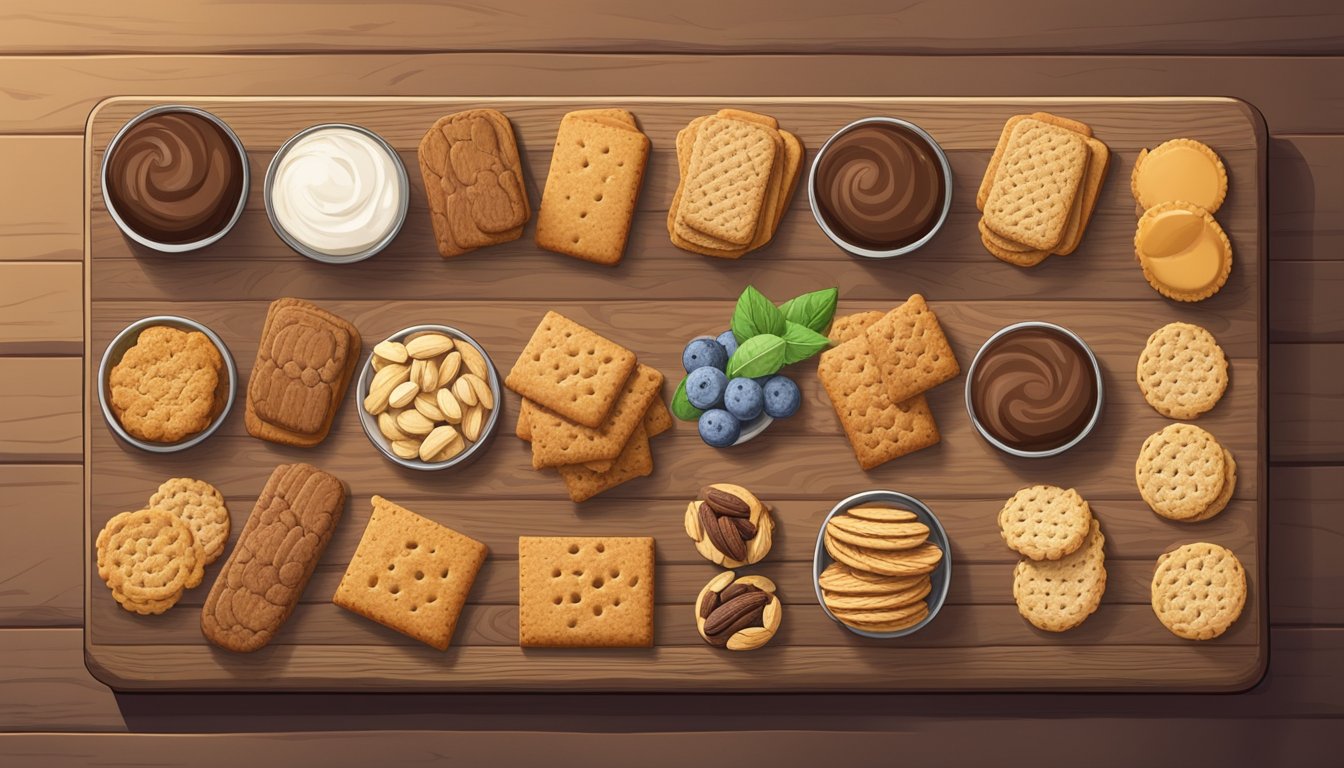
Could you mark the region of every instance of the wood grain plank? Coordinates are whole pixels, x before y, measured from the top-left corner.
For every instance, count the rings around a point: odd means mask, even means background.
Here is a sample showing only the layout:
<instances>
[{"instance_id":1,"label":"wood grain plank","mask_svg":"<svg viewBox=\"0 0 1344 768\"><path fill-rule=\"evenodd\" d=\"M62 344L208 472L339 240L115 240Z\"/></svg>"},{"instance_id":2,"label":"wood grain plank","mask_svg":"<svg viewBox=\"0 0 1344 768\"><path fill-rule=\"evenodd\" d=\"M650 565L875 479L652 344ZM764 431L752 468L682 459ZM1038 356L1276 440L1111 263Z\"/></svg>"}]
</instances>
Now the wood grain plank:
<instances>
[{"instance_id":1,"label":"wood grain plank","mask_svg":"<svg viewBox=\"0 0 1344 768\"><path fill-rule=\"evenodd\" d=\"M4 285L4 295L0 302L0 355L42 354L47 355L80 355L83 351L84 300L83 295L83 266L77 263L43 262L0 262L0 285Z\"/></svg>"},{"instance_id":2,"label":"wood grain plank","mask_svg":"<svg viewBox=\"0 0 1344 768\"><path fill-rule=\"evenodd\" d=\"M1272 402L1269 433L1269 456L1275 462L1310 462L1323 463L1344 461L1344 435L1340 423L1344 410L1340 405L1344 397L1344 345L1332 344L1271 344L1269 363L1274 374L1270 379L1269 397Z\"/></svg>"},{"instance_id":3,"label":"wood grain plank","mask_svg":"<svg viewBox=\"0 0 1344 768\"><path fill-rule=\"evenodd\" d=\"M0 262L34 260L78 261L82 258L83 244L82 184L83 174L83 142L78 136L0 136L0 169L4 169L6 183L0 185ZM32 130L21 126L10 126L16 130Z\"/></svg>"},{"instance_id":4,"label":"wood grain plank","mask_svg":"<svg viewBox=\"0 0 1344 768\"><path fill-rule=\"evenodd\" d=\"M81 626L83 622L83 475L81 466L0 465L0 524L7 533L0 540L0 626Z\"/></svg>"},{"instance_id":5,"label":"wood grain plank","mask_svg":"<svg viewBox=\"0 0 1344 768\"><path fill-rule=\"evenodd\" d=\"M83 361L79 358L13 358L0 358L0 462L81 461L83 456L83 417L81 408L83 381Z\"/></svg>"},{"instance_id":6,"label":"wood grain plank","mask_svg":"<svg viewBox=\"0 0 1344 768\"><path fill-rule=\"evenodd\" d=\"M1338 587L1344 580L1344 520L1339 513L1344 507L1344 467L1326 467L1282 467L1271 470L1271 510L1268 560L1273 563L1269 589L1271 619L1275 624L1314 625L1344 625L1344 595Z\"/></svg>"},{"instance_id":7,"label":"wood grain plank","mask_svg":"<svg viewBox=\"0 0 1344 768\"><path fill-rule=\"evenodd\" d=\"M125 729L114 695L105 685L90 675L83 662L82 631L78 629L8 629L0 630L0 673L5 681L5 694L0 697L0 731L39 730L121 731Z\"/></svg>"},{"instance_id":8,"label":"wood grain plank","mask_svg":"<svg viewBox=\"0 0 1344 768\"><path fill-rule=\"evenodd\" d=\"M1344 261L1344 168L1344 135L1276 136L1269 143L1269 223L1271 235L1270 259ZM1339 133L1338 124L1328 132Z\"/></svg>"},{"instance_id":9,"label":"wood grain plank","mask_svg":"<svg viewBox=\"0 0 1344 768\"><path fill-rule=\"evenodd\" d=\"M1267 306L1270 340L1280 342L1344 342L1344 304L1337 300L1344 292L1344 261L1271 261L1269 268L1269 284L1270 296Z\"/></svg>"}]
</instances>

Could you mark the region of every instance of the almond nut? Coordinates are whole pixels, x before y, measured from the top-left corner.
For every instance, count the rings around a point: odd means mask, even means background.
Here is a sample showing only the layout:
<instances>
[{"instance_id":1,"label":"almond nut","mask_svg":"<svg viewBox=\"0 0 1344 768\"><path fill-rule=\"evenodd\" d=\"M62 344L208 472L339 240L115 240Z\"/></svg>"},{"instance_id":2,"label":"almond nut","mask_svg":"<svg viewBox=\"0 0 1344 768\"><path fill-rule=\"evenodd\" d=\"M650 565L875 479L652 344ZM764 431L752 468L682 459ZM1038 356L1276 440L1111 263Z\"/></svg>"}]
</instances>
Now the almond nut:
<instances>
[{"instance_id":1,"label":"almond nut","mask_svg":"<svg viewBox=\"0 0 1344 768\"><path fill-rule=\"evenodd\" d=\"M427 435L419 447L418 454L421 460L427 462L432 460L455 440L460 441L461 437L453 426L443 425L435 428Z\"/></svg>"},{"instance_id":2,"label":"almond nut","mask_svg":"<svg viewBox=\"0 0 1344 768\"><path fill-rule=\"evenodd\" d=\"M449 386L457 376L462 364L462 354L455 350L448 353L438 367L438 376L437 387L441 388Z\"/></svg>"},{"instance_id":3,"label":"almond nut","mask_svg":"<svg viewBox=\"0 0 1344 768\"><path fill-rule=\"evenodd\" d=\"M456 348L461 351L463 361L470 372L484 380L488 377L488 367L484 358L481 354L472 344L464 342Z\"/></svg>"},{"instance_id":4,"label":"almond nut","mask_svg":"<svg viewBox=\"0 0 1344 768\"><path fill-rule=\"evenodd\" d=\"M432 393L437 387L438 375L437 366L428 360L423 360L424 364L421 369L421 374L418 380L421 392L428 393Z\"/></svg>"},{"instance_id":5,"label":"almond nut","mask_svg":"<svg viewBox=\"0 0 1344 768\"><path fill-rule=\"evenodd\" d=\"M472 406L476 405L478 401L475 390L465 378L459 378L452 384L452 391L455 396L463 406Z\"/></svg>"},{"instance_id":6,"label":"almond nut","mask_svg":"<svg viewBox=\"0 0 1344 768\"><path fill-rule=\"evenodd\" d=\"M459 434L454 440L453 440L431 460L438 462L447 461L462 452L466 448L466 443Z\"/></svg>"},{"instance_id":7,"label":"almond nut","mask_svg":"<svg viewBox=\"0 0 1344 768\"><path fill-rule=\"evenodd\" d=\"M461 378L467 380L477 397L478 402L488 409L494 409L494 399L492 390L486 381L474 373L466 373Z\"/></svg>"},{"instance_id":8,"label":"almond nut","mask_svg":"<svg viewBox=\"0 0 1344 768\"><path fill-rule=\"evenodd\" d=\"M365 411L371 415L378 415L387 409L390 396L397 385L405 381L410 369L405 365L390 364L382 370L376 373L371 382L368 394L363 403Z\"/></svg>"},{"instance_id":9,"label":"almond nut","mask_svg":"<svg viewBox=\"0 0 1344 768\"><path fill-rule=\"evenodd\" d=\"M414 408L433 422L442 422L447 421L446 417L438 407L435 394L418 393L414 399Z\"/></svg>"},{"instance_id":10,"label":"almond nut","mask_svg":"<svg viewBox=\"0 0 1344 768\"><path fill-rule=\"evenodd\" d=\"M449 388L445 387L438 390L436 394L436 404L444 417L444 420L455 424L461 421L464 414L461 405L452 393Z\"/></svg>"},{"instance_id":11,"label":"almond nut","mask_svg":"<svg viewBox=\"0 0 1344 768\"><path fill-rule=\"evenodd\" d=\"M484 423L485 410L481 405L476 405L469 408L464 415L461 425L463 434L469 441L476 442L480 438Z\"/></svg>"},{"instance_id":12,"label":"almond nut","mask_svg":"<svg viewBox=\"0 0 1344 768\"><path fill-rule=\"evenodd\" d=\"M415 398L419 392L419 388L416 382L411 381L407 381L399 384L393 389L387 403L394 408L403 408L409 405Z\"/></svg>"},{"instance_id":13,"label":"almond nut","mask_svg":"<svg viewBox=\"0 0 1344 768\"><path fill-rule=\"evenodd\" d=\"M417 359L429 359L445 353L454 348L454 340L444 334L431 333L416 337L405 345L405 351L411 357Z\"/></svg>"},{"instance_id":14,"label":"almond nut","mask_svg":"<svg viewBox=\"0 0 1344 768\"><path fill-rule=\"evenodd\" d=\"M406 440L410 438L396 426L396 414L389 411L385 411L377 416L377 421L379 431L390 441Z\"/></svg>"},{"instance_id":15,"label":"almond nut","mask_svg":"<svg viewBox=\"0 0 1344 768\"><path fill-rule=\"evenodd\" d=\"M392 442L391 447L393 454L403 459L412 460L418 457L420 442L415 440L398 440Z\"/></svg>"},{"instance_id":16,"label":"almond nut","mask_svg":"<svg viewBox=\"0 0 1344 768\"><path fill-rule=\"evenodd\" d=\"M417 410L409 409L399 414L396 418L397 427L403 432L410 435L421 436L430 434L436 425Z\"/></svg>"},{"instance_id":17,"label":"almond nut","mask_svg":"<svg viewBox=\"0 0 1344 768\"><path fill-rule=\"evenodd\" d=\"M399 342L390 340L386 340L376 345L373 350L373 354L377 357L389 362L396 363L405 363L408 356L407 348Z\"/></svg>"},{"instance_id":18,"label":"almond nut","mask_svg":"<svg viewBox=\"0 0 1344 768\"><path fill-rule=\"evenodd\" d=\"M394 363L376 355L375 355L370 359L370 364L373 370L376 372L380 371L387 366Z\"/></svg>"}]
</instances>

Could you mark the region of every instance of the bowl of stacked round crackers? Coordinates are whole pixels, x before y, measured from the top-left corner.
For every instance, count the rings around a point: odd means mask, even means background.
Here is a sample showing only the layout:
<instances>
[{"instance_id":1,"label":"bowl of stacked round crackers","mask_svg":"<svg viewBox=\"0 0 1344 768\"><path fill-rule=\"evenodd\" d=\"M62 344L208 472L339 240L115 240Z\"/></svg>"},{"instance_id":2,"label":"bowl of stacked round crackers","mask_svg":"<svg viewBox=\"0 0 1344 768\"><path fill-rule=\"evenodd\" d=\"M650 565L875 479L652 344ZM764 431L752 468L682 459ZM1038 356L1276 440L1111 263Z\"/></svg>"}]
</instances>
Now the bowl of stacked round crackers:
<instances>
[{"instance_id":1,"label":"bowl of stacked round crackers","mask_svg":"<svg viewBox=\"0 0 1344 768\"><path fill-rule=\"evenodd\" d=\"M951 576L950 546L947 534L932 511L924 503L906 494L885 490L873 490L855 494L837 504L826 517L819 530L814 558L814 585L819 603L826 615L857 635L888 640L916 633L933 620L946 600Z\"/></svg>"}]
</instances>

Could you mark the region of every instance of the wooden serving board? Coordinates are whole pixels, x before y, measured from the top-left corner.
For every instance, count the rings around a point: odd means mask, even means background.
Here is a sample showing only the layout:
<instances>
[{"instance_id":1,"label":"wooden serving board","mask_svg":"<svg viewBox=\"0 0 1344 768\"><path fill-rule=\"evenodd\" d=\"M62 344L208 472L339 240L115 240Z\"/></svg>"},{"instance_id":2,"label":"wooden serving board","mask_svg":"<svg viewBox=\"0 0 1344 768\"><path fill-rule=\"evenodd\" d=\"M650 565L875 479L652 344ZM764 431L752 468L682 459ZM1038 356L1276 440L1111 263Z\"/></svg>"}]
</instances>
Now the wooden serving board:
<instances>
[{"instance_id":1,"label":"wooden serving board","mask_svg":"<svg viewBox=\"0 0 1344 768\"><path fill-rule=\"evenodd\" d=\"M88 122L86 262L86 656L93 674L117 689L598 690L1240 690L1260 680L1267 655L1265 524L1264 124L1254 108L1232 99L731 99L616 97L589 98L117 98L100 104ZM963 375L928 394L943 442L869 472L860 470L810 363L795 367L805 400L802 410L752 442L726 451L707 447L689 422L653 442L655 473L576 507L555 475L531 470L529 448L511 435L519 399L506 396L500 431L484 458L462 472L420 473L385 461L362 433L351 393L324 445L306 451L262 442L245 434L240 400L219 432L192 450L160 457L121 444L102 421L93 387L99 358L115 332L141 316L182 314L208 325L227 342L245 380L251 367L268 301L290 294L314 301L357 324L368 348L391 332L415 323L446 322L475 335L505 374L546 309L555 309L627 346L668 376L667 397L681 375L680 352L689 337L726 329L738 293L750 282L778 302L807 290L839 285L840 313L893 307L915 291L929 298L962 364ZM668 242L664 218L676 181L674 134L692 118L724 106L743 106L771 114L806 143L808 164L828 135L854 119L880 113L912 119L947 149L955 179L953 209L940 235L916 254L887 262L849 257L826 239L809 213L804 178L771 246L734 262L679 251ZM308 461L345 479L351 491L345 516L293 616L270 647L246 656L208 646L199 629L199 608L221 564L164 616L139 617L120 609L94 571L91 540L112 514L141 507L163 479L184 474L213 482L227 497L237 535L273 466ZM446 261L436 255L415 155L418 140L437 117L466 108L491 105L510 116L520 140L533 205L539 201L559 118L571 109L608 104L630 107L654 144L626 257L616 269L596 266L537 249L530 224L522 240ZM122 237L104 208L97 178L104 148L119 126L150 105L172 102L203 106L231 124L249 150L253 183L247 210L234 232L203 252L175 257L144 252ZM905 491L929 503L952 539L953 575L948 603L931 626L901 641L858 638L826 619L813 596L811 559L819 522L838 499L874 487ZM358 265L332 266L304 259L279 241L264 214L260 182L273 153L293 132L326 121L354 122L382 134L400 151L411 175L411 211L404 230L387 251ZM1083 245L1028 271L999 262L979 245L975 191L1006 117L1043 109L1088 122L1113 151L1111 169ZM1231 385L1221 404L1198 422L1235 453L1240 470L1235 498L1213 521L1188 526L1158 519L1137 496L1132 467L1143 439L1169 422L1144 403L1132 371L1149 332L1174 319L1199 323L1214 332L1232 361ZM1070 326L1091 345L1104 367L1106 408L1098 429L1078 447L1054 460L1013 459L976 436L963 405L964 371L978 346L998 327L1027 318ZM656 648L644 650L525 650L517 647L517 536L522 535L653 535L657 541ZM491 550L448 652L438 652L332 605L331 596L364 528L375 492L488 543ZM1133 258L1135 212L1128 181L1137 151L1173 137L1197 137L1218 150L1228 167L1232 189L1218 216L1237 253L1231 279L1215 298L1190 306L1164 300L1146 284ZM1015 556L1000 540L995 517L1005 498L1032 482L1076 487L1090 501L1107 537L1108 587L1100 610L1071 633L1038 632L1019 617L1010 592ZM691 602L718 569L699 558L682 529L682 511L702 483L740 482L776 507L775 549L755 570L777 581L785 607L782 627L769 647L738 655L706 646L695 632ZM1224 637L1203 644L1179 640L1158 623L1148 603L1155 557L1177 545L1201 539L1231 547L1246 567L1250 588L1245 614Z\"/></svg>"}]
</instances>

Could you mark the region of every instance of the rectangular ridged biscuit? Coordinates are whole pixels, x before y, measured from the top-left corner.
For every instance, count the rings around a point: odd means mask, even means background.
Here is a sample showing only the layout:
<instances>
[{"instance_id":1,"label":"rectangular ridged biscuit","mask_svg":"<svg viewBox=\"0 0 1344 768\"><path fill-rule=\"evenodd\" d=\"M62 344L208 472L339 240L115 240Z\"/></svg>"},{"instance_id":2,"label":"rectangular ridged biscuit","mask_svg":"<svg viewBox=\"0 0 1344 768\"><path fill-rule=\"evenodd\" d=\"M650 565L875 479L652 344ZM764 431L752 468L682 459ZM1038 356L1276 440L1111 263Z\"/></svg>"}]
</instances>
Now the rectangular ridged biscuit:
<instances>
[{"instance_id":1,"label":"rectangular ridged biscuit","mask_svg":"<svg viewBox=\"0 0 1344 768\"><path fill-rule=\"evenodd\" d=\"M984 219L986 226L998 234L1035 249L1051 250L1060 244L1075 197L1079 191L1089 156L1089 150L1082 136L1064 128L1032 118L1025 118L1015 125L998 166L985 206Z\"/></svg>"},{"instance_id":2,"label":"rectangular ridged biscuit","mask_svg":"<svg viewBox=\"0 0 1344 768\"><path fill-rule=\"evenodd\" d=\"M700 232L731 244L742 246L749 244L756 232L777 154L776 134L760 124L715 115L707 118L699 127L692 147L678 216L682 222Z\"/></svg>"},{"instance_id":3,"label":"rectangular ridged biscuit","mask_svg":"<svg viewBox=\"0 0 1344 768\"><path fill-rule=\"evenodd\" d=\"M649 537L523 537L519 537L519 644L524 647L574 648L579 647L652 647L654 638L654 540Z\"/></svg>"},{"instance_id":4,"label":"rectangular ridged biscuit","mask_svg":"<svg viewBox=\"0 0 1344 768\"><path fill-rule=\"evenodd\" d=\"M506 385L515 392L581 425L596 429L603 422L636 364L635 355L629 350L554 311L548 311L505 379Z\"/></svg>"}]
</instances>

